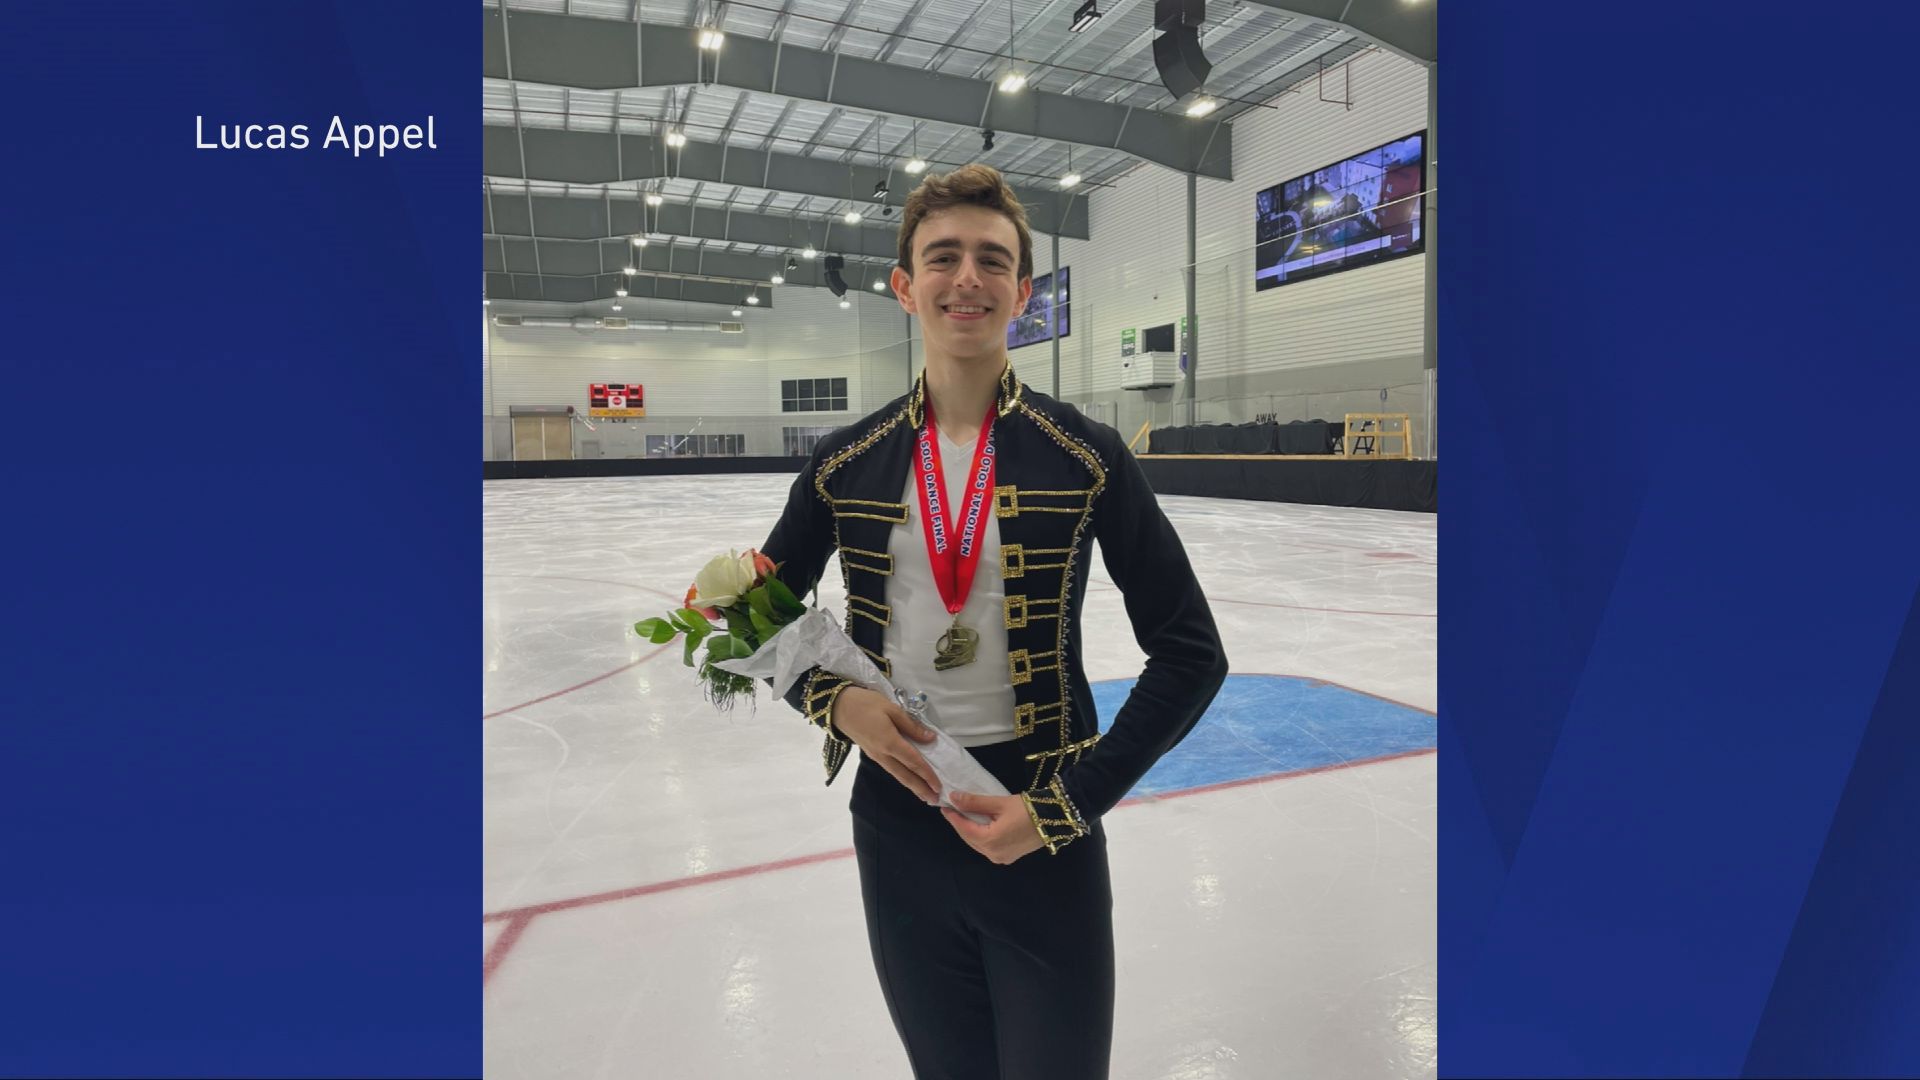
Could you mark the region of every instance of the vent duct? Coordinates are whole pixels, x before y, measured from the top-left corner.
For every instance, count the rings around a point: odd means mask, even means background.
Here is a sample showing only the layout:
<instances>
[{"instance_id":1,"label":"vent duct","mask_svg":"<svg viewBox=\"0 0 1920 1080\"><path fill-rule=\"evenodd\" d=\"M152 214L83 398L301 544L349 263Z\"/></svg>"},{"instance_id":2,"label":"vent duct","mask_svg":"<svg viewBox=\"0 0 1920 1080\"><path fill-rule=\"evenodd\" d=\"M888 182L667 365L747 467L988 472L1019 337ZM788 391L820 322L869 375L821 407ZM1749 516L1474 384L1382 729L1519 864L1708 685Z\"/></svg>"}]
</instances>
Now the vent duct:
<instances>
[{"instance_id":1,"label":"vent duct","mask_svg":"<svg viewBox=\"0 0 1920 1080\"><path fill-rule=\"evenodd\" d=\"M558 329L571 329L577 331L637 331L715 333L744 333L744 324L737 322L701 322L674 320L644 320L612 316L571 318L507 315L495 315L494 320L495 326Z\"/></svg>"}]
</instances>

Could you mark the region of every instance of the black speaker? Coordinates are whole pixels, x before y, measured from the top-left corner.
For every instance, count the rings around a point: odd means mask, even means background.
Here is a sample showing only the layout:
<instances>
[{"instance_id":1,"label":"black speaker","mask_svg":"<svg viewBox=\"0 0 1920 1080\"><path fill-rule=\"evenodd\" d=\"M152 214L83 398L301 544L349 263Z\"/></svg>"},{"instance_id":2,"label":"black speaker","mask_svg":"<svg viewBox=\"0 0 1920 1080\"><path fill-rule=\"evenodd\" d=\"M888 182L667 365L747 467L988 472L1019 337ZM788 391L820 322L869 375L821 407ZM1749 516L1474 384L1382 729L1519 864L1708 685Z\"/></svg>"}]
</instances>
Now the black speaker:
<instances>
[{"instance_id":1,"label":"black speaker","mask_svg":"<svg viewBox=\"0 0 1920 1080\"><path fill-rule=\"evenodd\" d=\"M1154 29L1169 30L1179 26L1199 27L1205 22L1205 0L1155 0L1154 11Z\"/></svg>"},{"instance_id":2,"label":"black speaker","mask_svg":"<svg viewBox=\"0 0 1920 1080\"><path fill-rule=\"evenodd\" d=\"M828 255L824 263L826 283L835 296L844 296L847 290L847 285L840 272L844 266L844 258L833 255Z\"/></svg>"},{"instance_id":3,"label":"black speaker","mask_svg":"<svg viewBox=\"0 0 1920 1080\"><path fill-rule=\"evenodd\" d=\"M1199 33L1205 14L1205 0L1155 0L1154 27L1165 32L1153 40L1153 52L1156 68L1165 86L1175 98L1182 98L1203 86L1212 66L1202 52Z\"/></svg>"}]
</instances>

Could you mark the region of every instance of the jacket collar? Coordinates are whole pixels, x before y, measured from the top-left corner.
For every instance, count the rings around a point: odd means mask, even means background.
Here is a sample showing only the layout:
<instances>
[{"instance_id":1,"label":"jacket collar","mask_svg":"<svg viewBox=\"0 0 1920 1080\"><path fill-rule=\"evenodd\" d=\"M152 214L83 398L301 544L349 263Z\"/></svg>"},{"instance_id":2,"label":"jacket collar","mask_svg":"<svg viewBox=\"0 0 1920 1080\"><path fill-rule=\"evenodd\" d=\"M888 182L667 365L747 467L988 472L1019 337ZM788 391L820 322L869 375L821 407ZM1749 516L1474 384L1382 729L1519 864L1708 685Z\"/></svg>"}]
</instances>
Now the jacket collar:
<instances>
[{"instance_id":1,"label":"jacket collar","mask_svg":"<svg viewBox=\"0 0 1920 1080\"><path fill-rule=\"evenodd\" d=\"M999 376L1000 385L996 395L997 416L1004 419L1019 406L1023 395L1023 384L1013 375L1010 359ZM905 414L910 425L917 430L924 425L925 373L923 369L906 401Z\"/></svg>"}]
</instances>

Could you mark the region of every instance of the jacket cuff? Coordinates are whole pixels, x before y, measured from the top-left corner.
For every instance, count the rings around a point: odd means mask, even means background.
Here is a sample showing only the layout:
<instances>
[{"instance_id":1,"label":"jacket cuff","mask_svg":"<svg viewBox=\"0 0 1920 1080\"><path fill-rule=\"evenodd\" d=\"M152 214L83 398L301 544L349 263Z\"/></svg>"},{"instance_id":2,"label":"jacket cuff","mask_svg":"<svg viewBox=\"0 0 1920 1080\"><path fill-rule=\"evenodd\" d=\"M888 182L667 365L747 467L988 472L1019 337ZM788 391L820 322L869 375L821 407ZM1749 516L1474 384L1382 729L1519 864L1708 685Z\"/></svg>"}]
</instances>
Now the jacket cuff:
<instances>
[{"instance_id":1,"label":"jacket cuff","mask_svg":"<svg viewBox=\"0 0 1920 1080\"><path fill-rule=\"evenodd\" d=\"M1084 819L1064 790L1059 777L1055 776L1045 788L1039 788L1023 793L1022 798L1040 838L1050 854L1055 854L1073 840L1086 835L1089 830Z\"/></svg>"},{"instance_id":2,"label":"jacket cuff","mask_svg":"<svg viewBox=\"0 0 1920 1080\"><path fill-rule=\"evenodd\" d=\"M825 736L822 755L826 773L826 783L830 785L844 763L853 745L832 726L832 709L841 691L852 685L852 681L816 667L806 678L803 696L804 711L809 721L821 729Z\"/></svg>"}]
</instances>

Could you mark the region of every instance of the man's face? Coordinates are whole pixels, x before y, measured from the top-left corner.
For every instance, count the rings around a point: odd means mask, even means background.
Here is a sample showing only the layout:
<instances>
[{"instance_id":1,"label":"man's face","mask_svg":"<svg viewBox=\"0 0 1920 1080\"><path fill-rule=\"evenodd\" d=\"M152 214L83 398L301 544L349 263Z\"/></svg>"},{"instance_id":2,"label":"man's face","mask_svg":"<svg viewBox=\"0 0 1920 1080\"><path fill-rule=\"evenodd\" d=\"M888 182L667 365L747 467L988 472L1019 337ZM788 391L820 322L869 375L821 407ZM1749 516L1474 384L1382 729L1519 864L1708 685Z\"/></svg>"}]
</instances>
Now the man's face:
<instances>
[{"instance_id":1,"label":"man's face","mask_svg":"<svg viewBox=\"0 0 1920 1080\"><path fill-rule=\"evenodd\" d=\"M1007 216L981 206L951 207L928 215L920 222L912 238L911 258L915 273L910 278L896 267L891 284L904 309L919 318L927 345L957 359L1004 353L1008 323L1023 311L1033 283L1019 277L1019 243L1016 229Z\"/></svg>"}]
</instances>

